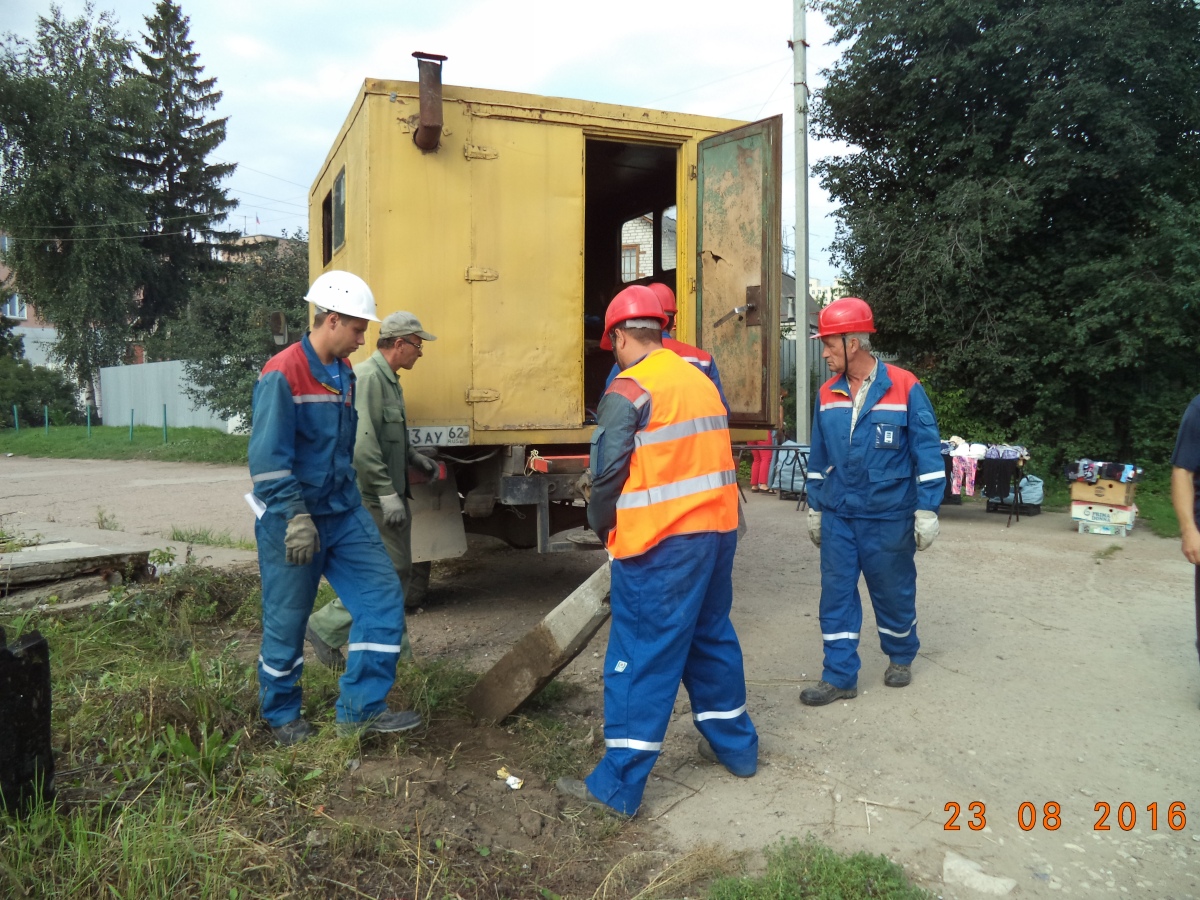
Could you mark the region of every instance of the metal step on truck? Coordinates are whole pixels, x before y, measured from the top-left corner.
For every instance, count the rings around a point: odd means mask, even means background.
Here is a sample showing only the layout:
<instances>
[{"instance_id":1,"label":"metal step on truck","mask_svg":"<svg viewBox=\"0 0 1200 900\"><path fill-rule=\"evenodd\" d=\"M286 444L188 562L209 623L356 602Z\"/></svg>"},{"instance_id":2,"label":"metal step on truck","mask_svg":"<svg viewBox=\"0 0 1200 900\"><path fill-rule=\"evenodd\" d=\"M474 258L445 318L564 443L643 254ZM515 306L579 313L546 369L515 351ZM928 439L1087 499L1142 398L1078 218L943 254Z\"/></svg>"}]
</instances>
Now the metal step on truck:
<instances>
[{"instance_id":1,"label":"metal step on truck","mask_svg":"<svg viewBox=\"0 0 1200 900\"><path fill-rule=\"evenodd\" d=\"M398 310L411 310L438 339L403 381L411 442L447 464L447 480L413 487L413 559L419 563L463 554L467 531L500 537L512 546L550 552L586 546L584 475L595 414L614 357L599 348L604 312L611 297L627 284L661 281L675 290L679 309L675 337L711 352L719 366L735 429L773 428L779 403L781 117L751 123L578 100L442 85L442 57L418 53L419 82L366 79L309 192L310 280L333 268L363 276L375 294L380 318ZM373 325L354 364L373 353L378 326Z\"/></svg>"}]
</instances>

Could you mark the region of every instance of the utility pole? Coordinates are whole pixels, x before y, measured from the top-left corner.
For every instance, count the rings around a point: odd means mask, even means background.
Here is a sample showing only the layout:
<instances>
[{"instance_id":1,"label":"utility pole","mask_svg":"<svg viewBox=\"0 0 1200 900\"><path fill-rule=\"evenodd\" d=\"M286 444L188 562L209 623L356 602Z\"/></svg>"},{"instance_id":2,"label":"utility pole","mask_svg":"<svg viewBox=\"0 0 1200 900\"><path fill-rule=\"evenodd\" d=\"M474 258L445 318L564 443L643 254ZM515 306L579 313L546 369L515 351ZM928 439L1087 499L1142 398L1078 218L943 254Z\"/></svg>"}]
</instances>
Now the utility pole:
<instances>
[{"instance_id":1,"label":"utility pole","mask_svg":"<svg viewBox=\"0 0 1200 900\"><path fill-rule=\"evenodd\" d=\"M795 389L797 443L807 445L810 441L810 398L808 304L809 291L808 264L808 190L807 133L809 102L806 68L806 0L794 0L794 29L792 45L794 57L795 143L795 275L796 382Z\"/></svg>"}]
</instances>

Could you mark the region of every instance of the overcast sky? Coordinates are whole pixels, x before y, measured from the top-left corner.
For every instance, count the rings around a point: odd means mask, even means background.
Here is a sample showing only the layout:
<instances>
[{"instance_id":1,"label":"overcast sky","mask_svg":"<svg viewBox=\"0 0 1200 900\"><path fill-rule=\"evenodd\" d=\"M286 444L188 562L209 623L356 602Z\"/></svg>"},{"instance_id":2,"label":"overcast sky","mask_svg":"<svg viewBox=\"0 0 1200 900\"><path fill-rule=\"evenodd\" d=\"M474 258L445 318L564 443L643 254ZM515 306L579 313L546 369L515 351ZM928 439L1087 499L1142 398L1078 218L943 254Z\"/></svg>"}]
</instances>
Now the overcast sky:
<instances>
[{"instance_id":1,"label":"overcast sky","mask_svg":"<svg viewBox=\"0 0 1200 900\"><path fill-rule=\"evenodd\" d=\"M248 232L273 234L307 227L306 194L365 77L417 80L413 50L445 54L445 83L566 97L747 120L784 115L783 208L787 235L795 221L793 59L787 44L793 30L793 0L743 0L719 3L708 0L619 0L587 5L559 0L343 0L181 0L199 59L225 95L216 115L229 116L227 140L217 152L221 160L240 164L226 184L241 203L230 222ZM810 274L828 284L836 275L826 250L834 229L829 200L810 178ZM0 31L32 38L38 16L49 13L49 0L0 0ZM815 89L823 83L818 71L832 64L837 54L821 16L807 13L809 83ZM95 0L98 10L113 10L124 32L141 35L154 0ZM809 140L809 164L837 148ZM72 18L83 10L83 0L62 0L63 11Z\"/></svg>"}]
</instances>

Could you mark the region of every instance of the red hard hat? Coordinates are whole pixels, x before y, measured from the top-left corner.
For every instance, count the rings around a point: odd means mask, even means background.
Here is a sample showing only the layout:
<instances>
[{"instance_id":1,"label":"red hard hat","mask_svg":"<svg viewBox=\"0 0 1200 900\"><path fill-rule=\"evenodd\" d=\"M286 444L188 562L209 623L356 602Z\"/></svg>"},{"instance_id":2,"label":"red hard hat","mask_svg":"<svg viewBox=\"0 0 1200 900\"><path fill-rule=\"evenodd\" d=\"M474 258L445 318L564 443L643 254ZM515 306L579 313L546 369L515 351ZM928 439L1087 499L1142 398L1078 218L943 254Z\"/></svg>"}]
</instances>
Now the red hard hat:
<instances>
[{"instance_id":1,"label":"red hard hat","mask_svg":"<svg viewBox=\"0 0 1200 900\"><path fill-rule=\"evenodd\" d=\"M643 285L631 285L618 293L609 304L605 315L604 334L600 343L601 349L612 350L612 345L609 335L614 328L622 323L632 319L652 319L658 322L661 328L666 328L667 318L656 292Z\"/></svg>"},{"instance_id":2,"label":"red hard hat","mask_svg":"<svg viewBox=\"0 0 1200 900\"><path fill-rule=\"evenodd\" d=\"M676 299L674 293L667 285L658 282L649 284L649 288L653 291L658 298L661 304L663 312L670 316L674 316L677 312Z\"/></svg>"},{"instance_id":3,"label":"red hard hat","mask_svg":"<svg viewBox=\"0 0 1200 900\"><path fill-rule=\"evenodd\" d=\"M815 337L819 338L831 335L875 332L872 310L864 300L854 297L844 297L834 301L820 311L818 322L818 331Z\"/></svg>"}]
</instances>

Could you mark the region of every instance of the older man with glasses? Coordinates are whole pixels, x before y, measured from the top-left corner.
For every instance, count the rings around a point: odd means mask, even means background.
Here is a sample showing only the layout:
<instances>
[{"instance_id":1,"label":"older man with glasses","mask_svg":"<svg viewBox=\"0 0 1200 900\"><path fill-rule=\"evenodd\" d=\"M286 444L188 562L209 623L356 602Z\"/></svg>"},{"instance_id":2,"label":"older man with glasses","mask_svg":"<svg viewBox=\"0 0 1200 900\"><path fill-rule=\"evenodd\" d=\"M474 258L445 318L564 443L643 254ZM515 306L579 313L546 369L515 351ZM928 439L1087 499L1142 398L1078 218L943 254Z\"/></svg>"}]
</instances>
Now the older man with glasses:
<instances>
[{"instance_id":1,"label":"older man with glasses","mask_svg":"<svg viewBox=\"0 0 1200 900\"><path fill-rule=\"evenodd\" d=\"M353 369L358 380L355 407L359 416L353 462L363 502L377 526L407 599L413 584L408 470L411 466L435 481L441 476L439 463L409 445L403 392L397 374L400 369L411 370L423 352L423 343L437 338L424 330L414 314L402 311L391 314L382 321L375 353ZM347 642L352 618L338 598L310 616L306 635L320 662L332 668L341 666L343 659L340 648ZM406 632L401 658L411 658Z\"/></svg>"}]
</instances>

